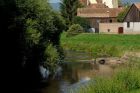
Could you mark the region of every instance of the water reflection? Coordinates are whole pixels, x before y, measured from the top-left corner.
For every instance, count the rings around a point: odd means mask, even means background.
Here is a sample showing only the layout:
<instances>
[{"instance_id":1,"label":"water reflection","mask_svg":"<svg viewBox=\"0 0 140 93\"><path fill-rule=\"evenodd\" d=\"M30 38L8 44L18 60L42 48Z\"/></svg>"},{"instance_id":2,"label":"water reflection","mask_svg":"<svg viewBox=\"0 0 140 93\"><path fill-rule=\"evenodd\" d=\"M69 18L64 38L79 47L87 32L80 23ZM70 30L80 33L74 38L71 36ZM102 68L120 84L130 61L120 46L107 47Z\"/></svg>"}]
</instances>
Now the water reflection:
<instances>
[{"instance_id":1,"label":"water reflection","mask_svg":"<svg viewBox=\"0 0 140 93\"><path fill-rule=\"evenodd\" d=\"M62 72L62 76L61 79L57 80L59 79L53 79L55 80L50 79L48 83L48 86L47 86L40 91L43 93L66 93L65 90L66 89L74 85L75 85L74 87L78 86L79 82L83 81L87 79L87 80L94 77L99 75L100 76L108 76L112 75L113 71L113 70L110 66L106 65L97 64L93 64L93 62L91 62L91 55L90 57L89 53L77 52L71 51L67 51L66 54L67 54L66 57L65 62L62 66L63 70ZM82 60L84 61L79 61Z\"/></svg>"}]
</instances>

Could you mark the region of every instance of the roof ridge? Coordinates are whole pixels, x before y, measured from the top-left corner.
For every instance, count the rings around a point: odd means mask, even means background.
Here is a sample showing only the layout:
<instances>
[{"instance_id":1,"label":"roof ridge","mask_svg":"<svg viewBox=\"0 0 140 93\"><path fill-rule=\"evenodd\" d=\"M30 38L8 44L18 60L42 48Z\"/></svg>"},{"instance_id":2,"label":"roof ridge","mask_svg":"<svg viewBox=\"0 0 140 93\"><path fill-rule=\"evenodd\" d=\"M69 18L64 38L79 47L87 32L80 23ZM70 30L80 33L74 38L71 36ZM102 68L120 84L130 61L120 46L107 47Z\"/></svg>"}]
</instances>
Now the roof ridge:
<instances>
[{"instance_id":1,"label":"roof ridge","mask_svg":"<svg viewBox=\"0 0 140 93\"><path fill-rule=\"evenodd\" d=\"M134 3L134 4L140 11L140 2L136 2L138 3Z\"/></svg>"}]
</instances>

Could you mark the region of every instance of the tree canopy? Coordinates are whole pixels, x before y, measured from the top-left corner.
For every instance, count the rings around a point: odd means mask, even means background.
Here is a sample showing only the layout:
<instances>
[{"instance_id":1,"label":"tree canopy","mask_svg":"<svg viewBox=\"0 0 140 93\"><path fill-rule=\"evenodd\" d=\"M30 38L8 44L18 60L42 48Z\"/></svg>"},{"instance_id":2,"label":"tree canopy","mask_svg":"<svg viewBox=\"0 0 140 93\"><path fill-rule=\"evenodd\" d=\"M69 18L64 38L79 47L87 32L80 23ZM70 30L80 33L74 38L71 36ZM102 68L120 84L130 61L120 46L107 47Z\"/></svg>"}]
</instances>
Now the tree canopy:
<instances>
[{"instance_id":1,"label":"tree canopy","mask_svg":"<svg viewBox=\"0 0 140 93\"><path fill-rule=\"evenodd\" d=\"M79 0L61 0L60 7L61 14L64 18L66 20L66 24L67 26L72 25L74 18L77 14L77 8L81 6L80 5Z\"/></svg>"},{"instance_id":2,"label":"tree canopy","mask_svg":"<svg viewBox=\"0 0 140 93\"><path fill-rule=\"evenodd\" d=\"M13 73L13 76L10 78L17 81L24 78L29 79L29 82L33 82L38 80L40 78L39 75L38 66L39 66L41 62L47 61L47 57L45 52L50 43L57 51L59 55L59 41L60 35L63 30L64 24L64 22L60 15L54 12L51 8L48 2L48 0L0 0L0 7L1 13L0 17L1 21L1 26L3 30L4 34L3 35L3 44L6 56L5 54L4 56L8 59L5 59L6 66L10 69L8 73Z\"/></svg>"},{"instance_id":3,"label":"tree canopy","mask_svg":"<svg viewBox=\"0 0 140 93\"><path fill-rule=\"evenodd\" d=\"M128 3L124 5L124 10L122 12L121 11L117 17L118 22L123 22L124 17L125 17L130 7L130 4Z\"/></svg>"}]
</instances>

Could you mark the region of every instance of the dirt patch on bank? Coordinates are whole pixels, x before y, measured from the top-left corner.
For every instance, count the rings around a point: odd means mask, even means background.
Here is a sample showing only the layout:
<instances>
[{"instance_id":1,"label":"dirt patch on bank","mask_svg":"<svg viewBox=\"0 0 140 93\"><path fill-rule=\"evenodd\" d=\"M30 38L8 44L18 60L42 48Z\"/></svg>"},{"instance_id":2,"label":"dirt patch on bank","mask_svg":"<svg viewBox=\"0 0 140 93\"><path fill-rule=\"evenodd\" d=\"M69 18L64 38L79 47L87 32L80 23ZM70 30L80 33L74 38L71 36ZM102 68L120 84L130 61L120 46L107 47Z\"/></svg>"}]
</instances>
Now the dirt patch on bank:
<instances>
[{"instance_id":1,"label":"dirt patch on bank","mask_svg":"<svg viewBox=\"0 0 140 93\"><path fill-rule=\"evenodd\" d=\"M96 61L97 64L101 64L114 65L124 64L124 63L129 61L131 57L132 58L135 57L140 58L140 52L127 52L121 57L111 57L101 58L97 58Z\"/></svg>"}]
</instances>

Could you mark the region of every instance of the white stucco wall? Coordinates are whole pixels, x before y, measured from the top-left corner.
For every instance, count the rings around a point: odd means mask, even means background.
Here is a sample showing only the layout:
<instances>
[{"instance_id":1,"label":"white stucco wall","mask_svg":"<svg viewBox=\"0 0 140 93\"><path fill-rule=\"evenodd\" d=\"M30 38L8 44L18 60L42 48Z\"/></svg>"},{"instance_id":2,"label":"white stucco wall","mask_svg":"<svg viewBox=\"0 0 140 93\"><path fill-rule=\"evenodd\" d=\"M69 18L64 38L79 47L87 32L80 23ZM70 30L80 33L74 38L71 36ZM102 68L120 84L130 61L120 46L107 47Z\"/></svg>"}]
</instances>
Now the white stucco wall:
<instances>
[{"instance_id":1,"label":"white stucco wall","mask_svg":"<svg viewBox=\"0 0 140 93\"><path fill-rule=\"evenodd\" d=\"M130 27L127 27L127 22L125 22L123 23L124 31L124 32L128 33L131 32L129 33L134 32L140 32L140 22L130 22Z\"/></svg>"},{"instance_id":2,"label":"white stucco wall","mask_svg":"<svg viewBox=\"0 0 140 93\"><path fill-rule=\"evenodd\" d=\"M138 22L136 23L135 21L134 26L134 31L139 31L140 33L140 22Z\"/></svg>"},{"instance_id":3,"label":"white stucco wall","mask_svg":"<svg viewBox=\"0 0 140 93\"><path fill-rule=\"evenodd\" d=\"M104 2L106 6L107 5L109 8L113 8L113 5L112 0L103 0L103 4Z\"/></svg>"},{"instance_id":4,"label":"white stucco wall","mask_svg":"<svg viewBox=\"0 0 140 93\"><path fill-rule=\"evenodd\" d=\"M95 0L89 0L90 3L93 4L97 3L97 1Z\"/></svg>"},{"instance_id":5,"label":"white stucco wall","mask_svg":"<svg viewBox=\"0 0 140 93\"><path fill-rule=\"evenodd\" d=\"M102 0L103 3L110 8L117 8L118 6L118 1L116 0L117 1L109 0ZM97 4L97 1L95 0L86 0L88 1L92 4ZM114 1L114 6L113 4Z\"/></svg>"}]
</instances>

